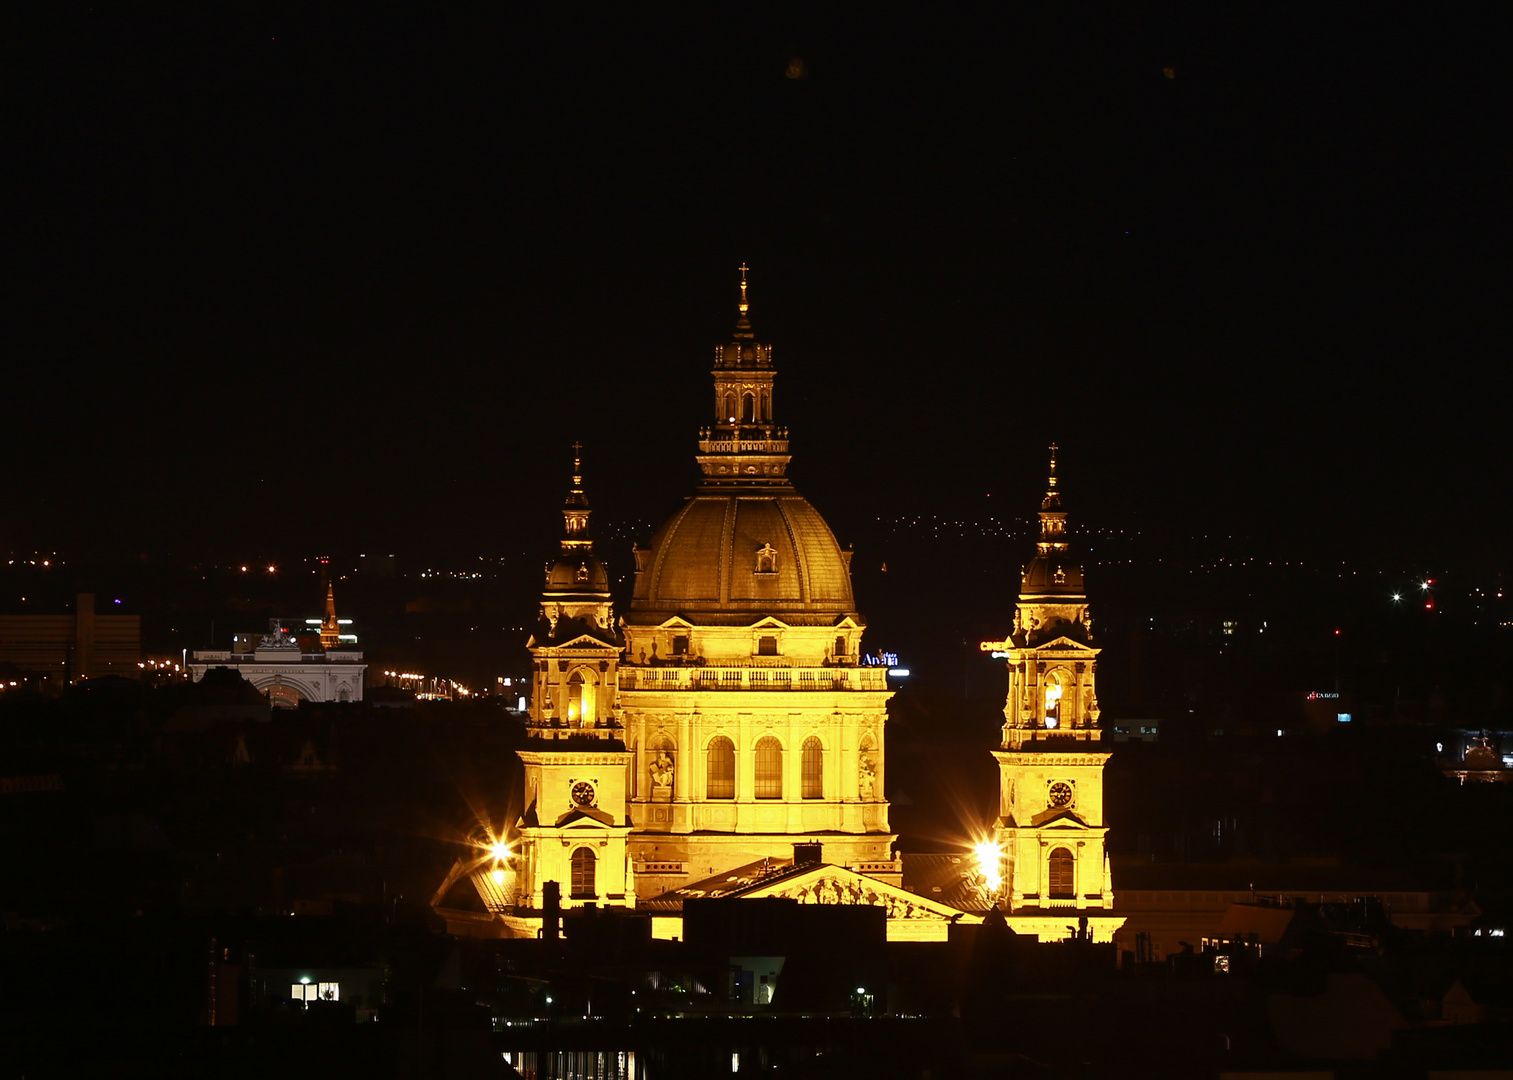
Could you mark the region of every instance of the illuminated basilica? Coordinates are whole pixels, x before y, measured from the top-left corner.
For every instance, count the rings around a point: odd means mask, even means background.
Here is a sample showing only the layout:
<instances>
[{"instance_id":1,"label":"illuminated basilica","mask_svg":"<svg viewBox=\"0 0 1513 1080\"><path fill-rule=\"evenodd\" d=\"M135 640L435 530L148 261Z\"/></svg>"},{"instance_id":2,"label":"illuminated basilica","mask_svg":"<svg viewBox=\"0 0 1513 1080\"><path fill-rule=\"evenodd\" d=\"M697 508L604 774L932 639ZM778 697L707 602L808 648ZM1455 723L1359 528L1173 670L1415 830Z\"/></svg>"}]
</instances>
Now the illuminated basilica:
<instances>
[{"instance_id":1,"label":"illuminated basilica","mask_svg":"<svg viewBox=\"0 0 1513 1080\"><path fill-rule=\"evenodd\" d=\"M1016 929L1050 938L1065 937L1069 912L1087 917L1094 936L1106 941L1119 921L1104 916L1112 901L1103 849L1101 773L1108 755L1098 751L1095 658L1080 569L1069 559L1055 477L1042 510L1041 548L1027 570L1007 652L1010 681L1000 761L1002 815L953 904L908 889L885 799L887 674L861 663L864 622L853 599L849 558L824 520L790 483L788 432L775 421L773 347L758 342L751 328L744 268L734 339L715 348L711 421L698 434L699 486L634 556L636 575L630 607L616 620L605 570L594 550L580 458L575 458L559 553L547 571L538 620L528 644L534 662L522 815L505 836L490 836L475 860L460 860L435 900L453 932L534 936L545 907L591 905L647 909L659 937L679 934L682 901L692 897L794 897L803 902L876 904L887 909L890 939L943 940L952 922L977 922L996 906ZM445 899L470 882L484 911L470 916Z\"/></svg>"}]
</instances>

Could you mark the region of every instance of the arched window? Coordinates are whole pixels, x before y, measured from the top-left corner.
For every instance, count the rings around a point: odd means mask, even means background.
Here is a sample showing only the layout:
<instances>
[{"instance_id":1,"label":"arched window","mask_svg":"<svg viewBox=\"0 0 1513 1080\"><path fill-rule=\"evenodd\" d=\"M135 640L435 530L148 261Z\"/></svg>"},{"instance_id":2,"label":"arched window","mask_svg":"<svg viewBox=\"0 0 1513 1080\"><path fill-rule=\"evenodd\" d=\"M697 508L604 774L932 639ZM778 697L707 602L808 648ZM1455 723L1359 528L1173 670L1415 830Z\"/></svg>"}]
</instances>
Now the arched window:
<instances>
[{"instance_id":1,"label":"arched window","mask_svg":"<svg viewBox=\"0 0 1513 1080\"><path fill-rule=\"evenodd\" d=\"M735 795L735 757L733 744L729 739L722 736L716 738L709 744L708 753L707 782L707 797L711 799L733 799Z\"/></svg>"},{"instance_id":2,"label":"arched window","mask_svg":"<svg viewBox=\"0 0 1513 1080\"><path fill-rule=\"evenodd\" d=\"M801 761L802 769L802 798L807 799L823 799L823 752L820 738L811 735L803 744Z\"/></svg>"},{"instance_id":3,"label":"arched window","mask_svg":"<svg viewBox=\"0 0 1513 1080\"><path fill-rule=\"evenodd\" d=\"M1053 674L1048 676L1044 684L1044 708L1043 721L1046 729L1055 729L1060 726L1061 710L1061 704L1063 693L1063 688L1058 678Z\"/></svg>"},{"instance_id":4,"label":"arched window","mask_svg":"<svg viewBox=\"0 0 1513 1080\"><path fill-rule=\"evenodd\" d=\"M592 850L586 847L578 847L571 856L571 898L592 899L597 896L596 881L596 859Z\"/></svg>"},{"instance_id":5,"label":"arched window","mask_svg":"<svg viewBox=\"0 0 1513 1080\"><path fill-rule=\"evenodd\" d=\"M570 678L568 684L568 727L594 727L595 716L593 683L585 681L582 672L575 671Z\"/></svg>"},{"instance_id":6,"label":"arched window","mask_svg":"<svg viewBox=\"0 0 1513 1080\"><path fill-rule=\"evenodd\" d=\"M748 392L743 397L743 420L747 422L754 422L756 418L755 413L755 400L754 395Z\"/></svg>"},{"instance_id":7,"label":"arched window","mask_svg":"<svg viewBox=\"0 0 1513 1080\"><path fill-rule=\"evenodd\" d=\"M1054 898L1075 898L1075 879L1074 858L1070 850L1063 847L1053 850L1049 858L1049 897Z\"/></svg>"},{"instance_id":8,"label":"arched window","mask_svg":"<svg viewBox=\"0 0 1513 1080\"><path fill-rule=\"evenodd\" d=\"M732 422L736 419L737 405L736 395L732 392L728 392L724 398L723 416L727 421Z\"/></svg>"},{"instance_id":9,"label":"arched window","mask_svg":"<svg viewBox=\"0 0 1513 1080\"><path fill-rule=\"evenodd\" d=\"M780 799L782 795L782 747L778 740L770 735L759 740L756 745L754 795L757 799Z\"/></svg>"}]
</instances>

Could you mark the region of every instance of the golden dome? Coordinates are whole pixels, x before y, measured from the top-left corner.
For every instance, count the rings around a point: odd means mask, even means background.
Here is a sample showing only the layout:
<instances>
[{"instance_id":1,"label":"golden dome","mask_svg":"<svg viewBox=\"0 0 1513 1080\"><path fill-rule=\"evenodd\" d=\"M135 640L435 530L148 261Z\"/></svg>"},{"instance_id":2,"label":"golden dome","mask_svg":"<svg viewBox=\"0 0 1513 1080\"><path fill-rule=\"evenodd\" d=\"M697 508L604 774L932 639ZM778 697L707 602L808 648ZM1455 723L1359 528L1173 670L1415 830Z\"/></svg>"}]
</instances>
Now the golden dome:
<instances>
[{"instance_id":1,"label":"golden dome","mask_svg":"<svg viewBox=\"0 0 1513 1080\"><path fill-rule=\"evenodd\" d=\"M843 552L827 524L811 504L787 486L781 490L703 491L689 499L656 533L648 549L636 551L638 569L628 622L659 623L670 614L681 614L694 623L743 624L773 614L791 625L831 625L841 616L856 614L849 574L849 552Z\"/></svg>"},{"instance_id":2,"label":"golden dome","mask_svg":"<svg viewBox=\"0 0 1513 1080\"><path fill-rule=\"evenodd\" d=\"M558 594L607 594L610 590L607 574L600 560L590 551L563 552L550 566L546 576L545 590L553 599Z\"/></svg>"},{"instance_id":3,"label":"golden dome","mask_svg":"<svg viewBox=\"0 0 1513 1080\"><path fill-rule=\"evenodd\" d=\"M1085 593L1083 570L1066 552L1047 554L1039 554L1032 558L1024 572L1021 587L1021 597L1082 597Z\"/></svg>"}]
</instances>

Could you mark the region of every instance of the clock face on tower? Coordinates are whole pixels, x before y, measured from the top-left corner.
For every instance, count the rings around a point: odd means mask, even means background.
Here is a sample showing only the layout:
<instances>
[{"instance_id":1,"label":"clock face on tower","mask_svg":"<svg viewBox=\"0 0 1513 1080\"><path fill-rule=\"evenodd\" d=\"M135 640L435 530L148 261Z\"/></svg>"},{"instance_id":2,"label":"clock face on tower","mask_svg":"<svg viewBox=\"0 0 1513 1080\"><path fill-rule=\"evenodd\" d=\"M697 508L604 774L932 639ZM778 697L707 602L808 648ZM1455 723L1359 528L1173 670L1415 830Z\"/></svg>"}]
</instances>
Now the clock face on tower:
<instances>
[{"instance_id":1,"label":"clock face on tower","mask_svg":"<svg viewBox=\"0 0 1513 1080\"><path fill-rule=\"evenodd\" d=\"M1049 797L1051 805L1057 808L1064 808L1072 804L1074 792L1071 785L1063 781L1057 781L1049 787Z\"/></svg>"},{"instance_id":2,"label":"clock face on tower","mask_svg":"<svg viewBox=\"0 0 1513 1080\"><path fill-rule=\"evenodd\" d=\"M572 802L581 807L588 807L594 804L596 795L594 786L590 782L580 781L572 785L571 792Z\"/></svg>"}]
</instances>

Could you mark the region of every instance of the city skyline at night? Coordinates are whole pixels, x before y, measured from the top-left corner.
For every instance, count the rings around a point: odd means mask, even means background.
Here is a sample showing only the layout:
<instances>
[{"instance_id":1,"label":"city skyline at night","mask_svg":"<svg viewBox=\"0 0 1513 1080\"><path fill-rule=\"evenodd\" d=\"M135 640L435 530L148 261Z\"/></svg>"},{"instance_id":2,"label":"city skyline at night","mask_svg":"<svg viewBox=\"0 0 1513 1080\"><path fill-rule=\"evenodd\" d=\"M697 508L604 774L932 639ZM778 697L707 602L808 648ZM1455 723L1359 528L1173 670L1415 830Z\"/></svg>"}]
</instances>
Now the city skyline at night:
<instances>
[{"instance_id":1,"label":"city skyline at night","mask_svg":"<svg viewBox=\"0 0 1513 1080\"><path fill-rule=\"evenodd\" d=\"M0 941L0 1048L25 1075L322 1073L437 1077L984 1076L1434 1075L1504 1066L1513 1011L1513 610L1503 181L1500 35L1480 10L1004 5L982 13L763 6L724 10L92 6L68 0L14 20L7 364L0 390L0 834L7 840Z\"/></svg>"}]
</instances>

